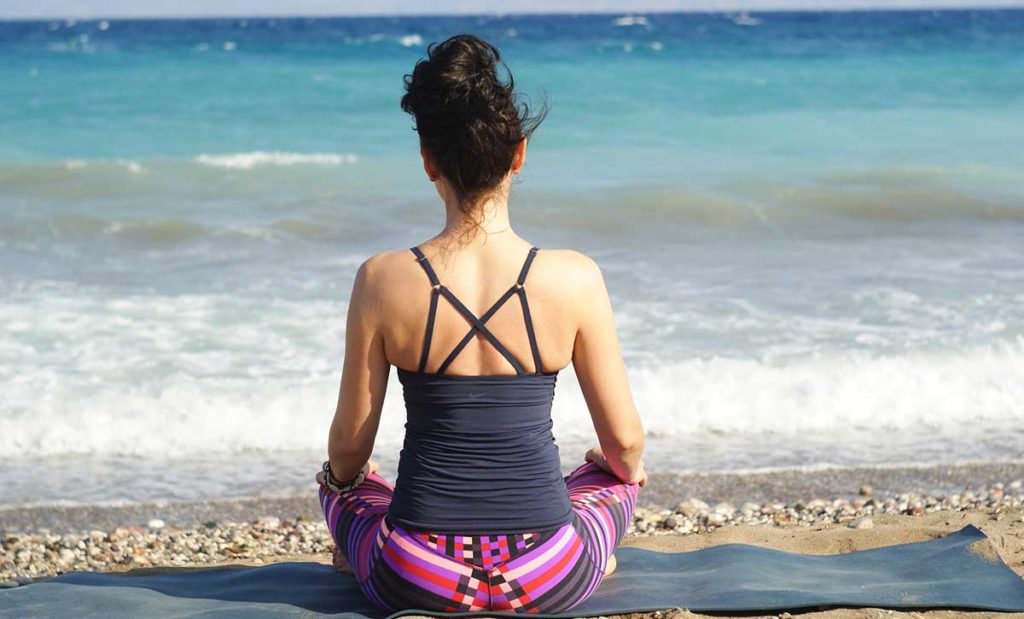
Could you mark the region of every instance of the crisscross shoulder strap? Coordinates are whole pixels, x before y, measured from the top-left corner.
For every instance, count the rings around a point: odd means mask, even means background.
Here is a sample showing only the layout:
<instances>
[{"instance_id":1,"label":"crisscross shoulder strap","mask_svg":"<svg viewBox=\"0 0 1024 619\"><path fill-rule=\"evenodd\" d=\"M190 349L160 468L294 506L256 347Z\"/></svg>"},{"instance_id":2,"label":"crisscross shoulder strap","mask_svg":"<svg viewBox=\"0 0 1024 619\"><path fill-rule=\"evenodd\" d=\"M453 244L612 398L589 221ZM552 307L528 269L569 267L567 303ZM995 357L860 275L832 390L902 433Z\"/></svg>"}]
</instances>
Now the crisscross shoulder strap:
<instances>
[{"instance_id":1,"label":"crisscross shoulder strap","mask_svg":"<svg viewBox=\"0 0 1024 619\"><path fill-rule=\"evenodd\" d=\"M500 342L486 326L486 322L515 294L519 296L521 303L536 373L542 372L540 356L525 290L525 282L538 248L533 246L529 252L515 284L478 319L451 291L441 284L428 260L418 246L410 248L426 273L432 286L430 305L419 365L419 372L424 372L428 360L437 309L438 297L443 296L471 323L471 329L456 346L441 364L437 373L442 375L477 332L481 333L513 367L518 375L527 374L515 357Z\"/></svg>"},{"instance_id":2,"label":"crisscross shoulder strap","mask_svg":"<svg viewBox=\"0 0 1024 619\"><path fill-rule=\"evenodd\" d=\"M540 356L533 323L528 302L525 288L525 284L530 268L538 250L538 247L532 247L529 252L520 273L515 287L520 299L521 305L535 369L535 373L541 373L542 369Z\"/></svg>"},{"instance_id":3,"label":"crisscross shoulder strap","mask_svg":"<svg viewBox=\"0 0 1024 619\"><path fill-rule=\"evenodd\" d=\"M425 271L430 281L432 288L430 303L425 335L423 341L421 356L418 368L418 372L424 372L429 354L436 315L438 301L441 285L432 267L426 257L418 247L414 247L410 249L415 255L420 264Z\"/></svg>"}]
</instances>

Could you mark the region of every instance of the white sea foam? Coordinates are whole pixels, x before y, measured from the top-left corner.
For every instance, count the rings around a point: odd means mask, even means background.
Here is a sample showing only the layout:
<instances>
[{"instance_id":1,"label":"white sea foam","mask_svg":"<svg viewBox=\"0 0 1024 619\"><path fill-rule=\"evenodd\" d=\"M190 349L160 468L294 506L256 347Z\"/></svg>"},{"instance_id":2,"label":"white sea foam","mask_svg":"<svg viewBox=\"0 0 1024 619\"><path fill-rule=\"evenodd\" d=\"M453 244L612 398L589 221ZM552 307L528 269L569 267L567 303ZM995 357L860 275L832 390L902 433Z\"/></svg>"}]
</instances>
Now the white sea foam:
<instances>
[{"instance_id":1,"label":"white sea foam","mask_svg":"<svg viewBox=\"0 0 1024 619\"><path fill-rule=\"evenodd\" d=\"M323 277L291 283L295 295L285 296L276 284L253 282L255 288L202 293L126 292L122 289L55 282L3 282L0 325L0 504L71 496L77 500L254 495L305 487L308 470L320 457L336 401L343 347L345 305L339 290L323 294ZM1016 458L1024 435L1024 339L987 337L990 344L921 348L919 352L870 352L831 347L787 356L757 354L755 347L728 357L675 353L676 344L661 342L659 355L637 356L646 327L654 323L627 305L618 312L634 397L649 436L646 460L652 469L664 471L766 470L774 467L895 464L915 460L938 463ZM595 441L588 409L571 367L560 375L554 407L554 429L565 464L572 464ZM391 375L374 454L391 474L405 434L401 384ZM96 471L88 483L39 492L30 481L41 460L72 457L83 470ZM865 290L864 299L898 311L914 311L922 304L911 294L892 287ZM366 256L355 254L317 258L330 272L350 272ZM259 481L227 486L205 474L212 468L244 472ZM160 469L166 484L134 483L140 473ZM845 325L795 325L801 331ZM728 322L708 328L729 330Z\"/></svg>"},{"instance_id":2,"label":"white sea foam","mask_svg":"<svg viewBox=\"0 0 1024 619\"><path fill-rule=\"evenodd\" d=\"M411 34L400 37L399 41L402 46L407 47L411 47L418 46L423 44L423 39L421 35L417 34Z\"/></svg>"},{"instance_id":3,"label":"white sea foam","mask_svg":"<svg viewBox=\"0 0 1024 619\"><path fill-rule=\"evenodd\" d=\"M689 437L768 434L789 436L799 442L801 432L832 436L838 446L850 432L869 432L884 446L886 432L906 432L927 442L929 434L1020 426L1024 416L1024 353L1020 350L982 350L962 354L876 359L841 358L776 367L748 360L700 360L657 368L632 369L635 399L651 437L685 440ZM317 450L322 444L336 398L337 378L334 372L318 372L303 376L288 376L254 364L225 376L239 361L232 351L181 352L176 370L163 377L145 377L141 370L137 381L115 379L133 369L167 365L168 359L125 350L120 359L95 359L92 373L73 377L39 368L32 376L8 376L3 409L17 411L0 438L0 457L76 454L182 457L264 450ZM563 446L574 450L593 440L587 409L571 371L562 374L555 406L555 432ZM404 418L397 380L391 381L376 449L396 453L401 443ZM9 342L2 349L19 357L29 352ZM921 456L935 457L940 451L922 444ZM239 327L236 331L259 337L258 330ZM85 356L96 357L96 351L84 349ZM655 452L651 465L661 465ZM815 454L827 463L827 454Z\"/></svg>"},{"instance_id":4,"label":"white sea foam","mask_svg":"<svg viewBox=\"0 0 1024 619\"><path fill-rule=\"evenodd\" d=\"M639 15L625 15L613 20L613 25L623 27L636 26L648 26L648 21L645 16Z\"/></svg>"},{"instance_id":5,"label":"white sea foam","mask_svg":"<svg viewBox=\"0 0 1024 619\"><path fill-rule=\"evenodd\" d=\"M359 161L355 154L323 153L301 153L278 151L253 151L247 152L215 155L211 154L201 154L193 159L196 163L218 168L248 170L261 166L281 166L312 165L335 166Z\"/></svg>"},{"instance_id":6,"label":"white sea foam","mask_svg":"<svg viewBox=\"0 0 1024 619\"><path fill-rule=\"evenodd\" d=\"M805 431L900 430L990 422L1024 423L1024 345L1020 343L955 352L947 351L883 357L846 353L776 364L744 359L698 359L657 368L638 368L633 374L633 386L653 432L674 435L701 432L725 433L746 432L800 433Z\"/></svg>"},{"instance_id":7,"label":"white sea foam","mask_svg":"<svg viewBox=\"0 0 1024 619\"><path fill-rule=\"evenodd\" d=\"M729 16L730 20L737 25L744 26L756 26L761 24L763 20L759 18L753 17L748 13L746 11L735 14Z\"/></svg>"},{"instance_id":8,"label":"white sea foam","mask_svg":"<svg viewBox=\"0 0 1024 619\"><path fill-rule=\"evenodd\" d=\"M126 159L108 160L102 160L68 159L61 162L62 167L67 170L80 170L85 169L91 166L115 166L120 167L133 174L141 174L147 171L140 162Z\"/></svg>"},{"instance_id":9,"label":"white sea foam","mask_svg":"<svg viewBox=\"0 0 1024 619\"><path fill-rule=\"evenodd\" d=\"M0 433L0 458L71 454L183 457L247 452L320 449L333 412L341 354L344 305L330 300L292 300L232 295L124 296L110 298L104 291L49 285L12 293L0 308L0 321L7 327L0 335L0 410L4 411L4 432ZM1008 341L993 346L883 356L844 351L778 362L748 358L696 358L667 363L635 365L629 369L636 402L652 438L755 436L762 433L800 438L810 432L841 442L851 432L865 432L884 444L889 433L912 436L1024 426L1024 341ZM589 414L572 371L560 377L555 407L555 433L572 450L593 440ZM377 449L396 452L402 441L404 416L399 385L393 378L386 400ZM830 461L823 452L816 461Z\"/></svg>"},{"instance_id":10,"label":"white sea foam","mask_svg":"<svg viewBox=\"0 0 1024 619\"><path fill-rule=\"evenodd\" d=\"M137 162L128 160L118 160L117 163L123 166L130 172L134 174L140 174L146 171L144 167Z\"/></svg>"}]
</instances>

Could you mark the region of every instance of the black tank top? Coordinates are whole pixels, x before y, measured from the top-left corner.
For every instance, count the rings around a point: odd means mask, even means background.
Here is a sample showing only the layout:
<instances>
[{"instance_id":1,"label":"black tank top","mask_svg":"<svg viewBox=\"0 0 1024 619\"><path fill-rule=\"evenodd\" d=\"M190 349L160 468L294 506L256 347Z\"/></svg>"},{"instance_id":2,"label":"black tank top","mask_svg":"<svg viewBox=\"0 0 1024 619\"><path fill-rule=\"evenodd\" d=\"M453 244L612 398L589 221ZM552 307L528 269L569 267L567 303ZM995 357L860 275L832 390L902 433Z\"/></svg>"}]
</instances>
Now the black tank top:
<instances>
[{"instance_id":1,"label":"black tank top","mask_svg":"<svg viewBox=\"0 0 1024 619\"><path fill-rule=\"evenodd\" d=\"M441 283L423 253L416 247L411 248L433 286L418 372L398 368L407 410L406 436L400 458L394 495L388 512L388 522L412 529L442 533L471 534L523 533L556 528L571 521L571 504L561 471L559 453L552 434L551 410L557 373L543 373L524 285L537 248L530 250L516 283L484 314L478 318ZM520 298L535 371L528 373L486 326L487 321L515 294ZM479 331L514 367L516 376L461 376L444 374L447 367ZM425 372L439 296L444 296L468 321L472 327L433 374Z\"/></svg>"}]
</instances>

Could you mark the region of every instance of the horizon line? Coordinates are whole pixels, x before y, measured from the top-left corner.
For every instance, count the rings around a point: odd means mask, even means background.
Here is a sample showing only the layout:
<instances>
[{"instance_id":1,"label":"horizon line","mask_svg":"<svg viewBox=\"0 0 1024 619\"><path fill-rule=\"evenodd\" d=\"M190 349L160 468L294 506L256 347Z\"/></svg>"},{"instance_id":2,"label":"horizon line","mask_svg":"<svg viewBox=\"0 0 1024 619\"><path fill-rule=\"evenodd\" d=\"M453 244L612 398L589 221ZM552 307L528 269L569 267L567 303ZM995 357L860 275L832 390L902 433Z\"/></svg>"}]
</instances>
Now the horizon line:
<instances>
[{"instance_id":1,"label":"horizon line","mask_svg":"<svg viewBox=\"0 0 1024 619\"><path fill-rule=\"evenodd\" d=\"M155 13L151 14L52 14L0 16L0 22L26 21L81 20L139 21L150 20L256 19L361 18L444 17L498 17L604 15L613 16L641 16L649 14L717 14L740 13L754 14L775 13L843 13L866 12L929 12L979 10L1024 10L1024 0L955 3L930 5L905 2L885 2L852 6L811 7L790 5L784 2L755 8L744 8L740 6L707 8L667 7L653 7L645 9L613 10L543 10L461 12L455 11L436 11L432 12L404 11L387 13L371 12L316 12L285 14L271 12L247 14L230 13L188 14Z\"/></svg>"}]
</instances>

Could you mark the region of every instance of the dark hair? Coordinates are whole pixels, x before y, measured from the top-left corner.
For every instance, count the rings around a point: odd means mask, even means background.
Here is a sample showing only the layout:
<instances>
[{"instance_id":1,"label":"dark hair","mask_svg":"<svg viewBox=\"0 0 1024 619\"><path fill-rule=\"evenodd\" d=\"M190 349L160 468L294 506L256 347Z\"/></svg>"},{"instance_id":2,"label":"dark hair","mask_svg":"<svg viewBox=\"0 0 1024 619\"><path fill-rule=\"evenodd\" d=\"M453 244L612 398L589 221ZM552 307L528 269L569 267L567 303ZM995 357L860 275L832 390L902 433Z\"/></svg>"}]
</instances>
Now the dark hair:
<instances>
[{"instance_id":1,"label":"dark hair","mask_svg":"<svg viewBox=\"0 0 1024 619\"><path fill-rule=\"evenodd\" d=\"M404 76L405 93L401 100L402 109L413 116L420 141L454 190L463 211L467 212L476 201L495 188L509 171L518 143L534 131L546 115L546 107L539 115L531 115L528 106L514 90L514 79L494 46L474 35L462 34L428 46L426 59L418 60L412 73ZM505 67L507 82L498 76L498 65Z\"/></svg>"}]
</instances>

